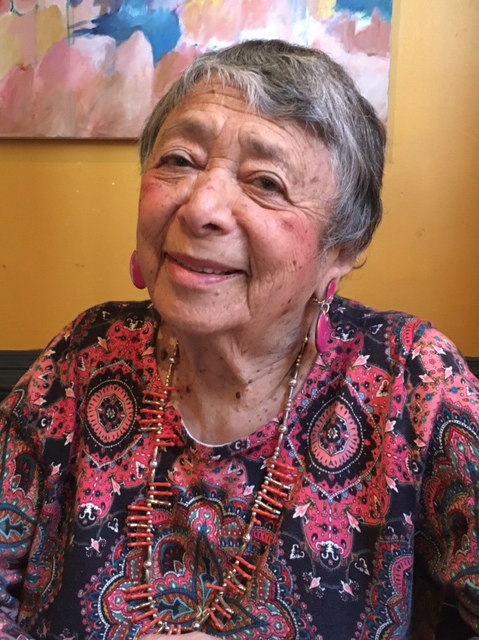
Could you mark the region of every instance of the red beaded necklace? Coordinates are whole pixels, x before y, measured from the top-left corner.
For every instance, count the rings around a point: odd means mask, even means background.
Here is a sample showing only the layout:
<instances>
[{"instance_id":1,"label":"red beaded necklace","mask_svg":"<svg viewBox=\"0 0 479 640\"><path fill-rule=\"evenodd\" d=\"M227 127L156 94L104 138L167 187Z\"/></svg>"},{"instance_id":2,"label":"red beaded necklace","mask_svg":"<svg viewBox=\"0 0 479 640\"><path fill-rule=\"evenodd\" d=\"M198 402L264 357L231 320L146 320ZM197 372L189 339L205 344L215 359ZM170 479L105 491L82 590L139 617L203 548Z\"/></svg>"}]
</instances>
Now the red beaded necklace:
<instances>
[{"instance_id":1,"label":"red beaded necklace","mask_svg":"<svg viewBox=\"0 0 479 640\"><path fill-rule=\"evenodd\" d=\"M275 525L275 531L269 527L268 546L278 533L282 514L289 505L300 478L300 468L291 466L279 461L281 448L286 431L303 355L308 341L307 336L294 364L281 422L277 427L278 438L273 453L265 462L265 477L253 500L250 519L241 545L223 579L222 584L210 584L204 585L211 590L211 599L205 607L199 605L193 622L187 625L176 625L166 619L170 612L160 612L155 605L153 587L153 515L156 508L171 509L172 505L173 488L171 482L156 482L156 471L159 465L158 459L163 450L178 445L178 438L171 426L164 424L165 409L170 393L177 390L171 383L174 369L178 356L178 344L170 358L165 384L143 391L144 408L140 412L143 416L140 422L142 432L153 433L152 448L146 485L146 497L141 502L128 506L127 525L127 546L131 551L140 548L144 551L141 582L125 590L125 598L129 604L132 622L140 625L141 635L150 631L158 633L176 634L200 630L206 622L220 632L235 613L228 603L228 599L234 597L241 601L245 598L249 584L258 567L245 557L254 526Z\"/></svg>"}]
</instances>

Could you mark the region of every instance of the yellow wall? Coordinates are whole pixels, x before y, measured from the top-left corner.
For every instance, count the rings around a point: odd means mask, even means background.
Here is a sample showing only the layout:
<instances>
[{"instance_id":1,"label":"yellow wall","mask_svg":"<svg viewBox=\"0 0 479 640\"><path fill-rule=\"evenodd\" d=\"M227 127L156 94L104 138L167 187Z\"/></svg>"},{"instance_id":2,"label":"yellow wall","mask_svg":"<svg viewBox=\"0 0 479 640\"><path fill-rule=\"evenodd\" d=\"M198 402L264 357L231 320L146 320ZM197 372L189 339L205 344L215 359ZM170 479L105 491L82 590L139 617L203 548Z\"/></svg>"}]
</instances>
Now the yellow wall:
<instances>
[{"instance_id":1,"label":"yellow wall","mask_svg":"<svg viewBox=\"0 0 479 640\"><path fill-rule=\"evenodd\" d=\"M366 266L352 274L340 289L343 294L379 308L397 308L430 319L456 342L466 355L479 357L479 228L479 165L477 152L479 75L478 46L479 3L475 0L394 0L389 119L389 144L384 190L385 219L369 252ZM133 143L91 142L61 142L51 141L0 141L0 290L2 299L0 318L0 349L39 348L81 309L108 299L141 298L129 282L127 265L134 238L138 167Z\"/></svg>"},{"instance_id":2,"label":"yellow wall","mask_svg":"<svg viewBox=\"0 0 479 640\"><path fill-rule=\"evenodd\" d=\"M479 156L478 152L479 114L479 3L475 0L393 0L393 23L388 122L388 153L383 194L384 219L370 249L366 266L351 275L342 290L344 294L380 308L399 308L430 320L456 343L465 355L479 357Z\"/></svg>"}]
</instances>

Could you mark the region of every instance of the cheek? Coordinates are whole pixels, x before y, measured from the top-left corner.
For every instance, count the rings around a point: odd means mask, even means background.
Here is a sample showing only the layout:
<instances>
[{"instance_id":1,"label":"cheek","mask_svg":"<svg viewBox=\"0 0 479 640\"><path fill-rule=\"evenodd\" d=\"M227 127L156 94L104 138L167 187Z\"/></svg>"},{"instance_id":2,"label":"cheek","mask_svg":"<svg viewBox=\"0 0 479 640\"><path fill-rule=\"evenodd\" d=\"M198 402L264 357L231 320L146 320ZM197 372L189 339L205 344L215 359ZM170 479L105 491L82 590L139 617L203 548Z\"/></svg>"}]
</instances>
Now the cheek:
<instances>
[{"instance_id":1,"label":"cheek","mask_svg":"<svg viewBox=\"0 0 479 640\"><path fill-rule=\"evenodd\" d=\"M290 243L284 260L285 276L289 282L288 287L292 285L294 291L301 292L308 297L312 294L317 282L320 270L320 260L319 243L317 231L312 229L309 225L302 228L296 228L294 232L290 237Z\"/></svg>"},{"instance_id":2,"label":"cheek","mask_svg":"<svg viewBox=\"0 0 479 640\"><path fill-rule=\"evenodd\" d=\"M156 268L157 263L159 259L159 249L162 243L162 237L167 226L168 220L171 216L166 205L167 200L160 185L149 177L145 176L141 179L138 208L137 233L137 241L138 257L143 274L147 281Z\"/></svg>"},{"instance_id":3,"label":"cheek","mask_svg":"<svg viewBox=\"0 0 479 640\"><path fill-rule=\"evenodd\" d=\"M165 204L171 199L171 195L167 195L166 191L160 183L148 176L144 176L141 181L140 188L138 209L140 217L145 216L150 216L155 214L160 214L165 208Z\"/></svg>"},{"instance_id":4,"label":"cheek","mask_svg":"<svg viewBox=\"0 0 479 640\"><path fill-rule=\"evenodd\" d=\"M318 228L306 222L302 224L296 224L286 221L282 221L281 225L282 229L281 240L281 250L285 265L294 271L302 271L312 267L313 261L315 264L319 256L319 249L320 241Z\"/></svg>"},{"instance_id":5,"label":"cheek","mask_svg":"<svg viewBox=\"0 0 479 640\"><path fill-rule=\"evenodd\" d=\"M138 236L143 237L147 240L151 238L155 239L166 227L181 203L180 194L175 190L148 176L144 176L141 182L140 188L138 208Z\"/></svg>"},{"instance_id":6,"label":"cheek","mask_svg":"<svg viewBox=\"0 0 479 640\"><path fill-rule=\"evenodd\" d=\"M312 272L317 273L317 268L319 257L319 229L308 220L289 219L285 217L279 218L268 217L267 221L260 225L257 221L253 226L253 230L249 235L253 260L261 274L269 273L272 279L278 281L284 279L289 282L291 278L307 277L309 281L313 276Z\"/></svg>"}]
</instances>

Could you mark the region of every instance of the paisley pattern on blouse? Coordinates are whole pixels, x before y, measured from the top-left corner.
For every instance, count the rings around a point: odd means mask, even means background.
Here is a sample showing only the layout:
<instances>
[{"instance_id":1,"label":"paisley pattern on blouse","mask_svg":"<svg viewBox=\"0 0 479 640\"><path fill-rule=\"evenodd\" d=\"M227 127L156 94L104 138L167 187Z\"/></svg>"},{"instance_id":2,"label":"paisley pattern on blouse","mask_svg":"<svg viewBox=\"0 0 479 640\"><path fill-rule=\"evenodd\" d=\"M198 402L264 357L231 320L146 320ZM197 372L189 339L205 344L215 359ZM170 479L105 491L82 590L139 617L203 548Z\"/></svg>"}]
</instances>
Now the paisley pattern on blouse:
<instances>
[{"instance_id":1,"label":"paisley pattern on blouse","mask_svg":"<svg viewBox=\"0 0 479 640\"><path fill-rule=\"evenodd\" d=\"M420 621L421 610L443 584L456 589L462 615L471 628L479 632L479 490L479 395L477 383L453 345L425 322L399 313L379 313L337 296L331 310L333 332L326 352L320 355L294 400L281 460L302 469L301 482L282 519L279 536L270 527L255 526L247 551L257 558L258 569L243 601L228 598L234 613L221 633L206 624L204 632L236 640L382 640L427 638L436 623ZM122 640L140 638L142 622L135 621L124 591L139 581L142 551L126 547L125 524L127 506L143 499L151 436L140 433L138 423L143 391L156 381L154 344L159 318L148 303L108 303L85 312L56 337L2 405L0 445L0 626L3 638ZM188 626L199 607L211 600L211 584L220 584L243 538L255 493L264 478L263 461L273 452L277 417L246 438L221 446L205 446L191 440L173 406L168 408L166 419L178 435L178 444L161 455L157 480L173 484L173 509L155 512L153 580L155 606L177 625ZM431 588L419 589L419 575Z\"/></svg>"}]
</instances>

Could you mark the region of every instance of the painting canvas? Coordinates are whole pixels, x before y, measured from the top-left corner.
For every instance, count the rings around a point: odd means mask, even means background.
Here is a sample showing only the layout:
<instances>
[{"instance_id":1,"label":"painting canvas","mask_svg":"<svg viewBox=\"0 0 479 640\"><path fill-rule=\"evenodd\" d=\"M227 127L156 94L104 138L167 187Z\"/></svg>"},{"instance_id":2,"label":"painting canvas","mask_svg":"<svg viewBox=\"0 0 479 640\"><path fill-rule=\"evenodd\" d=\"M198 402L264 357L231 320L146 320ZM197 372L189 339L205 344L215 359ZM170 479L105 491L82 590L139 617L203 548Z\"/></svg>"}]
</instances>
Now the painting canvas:
<instances>
[{"instance_id":1,"label":"painting canvas","mask_svg":"<svg viewBox=\"0 0 479 640\"><path fill-rule=\"evenodd\" d=\"M153 105L192 59L202 52L251 38L280 38L324 50L348 70L365 96L373 103L382 119L386 119L391 15L391 0L39 0L0 0L0 135L6 137L136 138Z\"/></svg>"}]
</instances>

